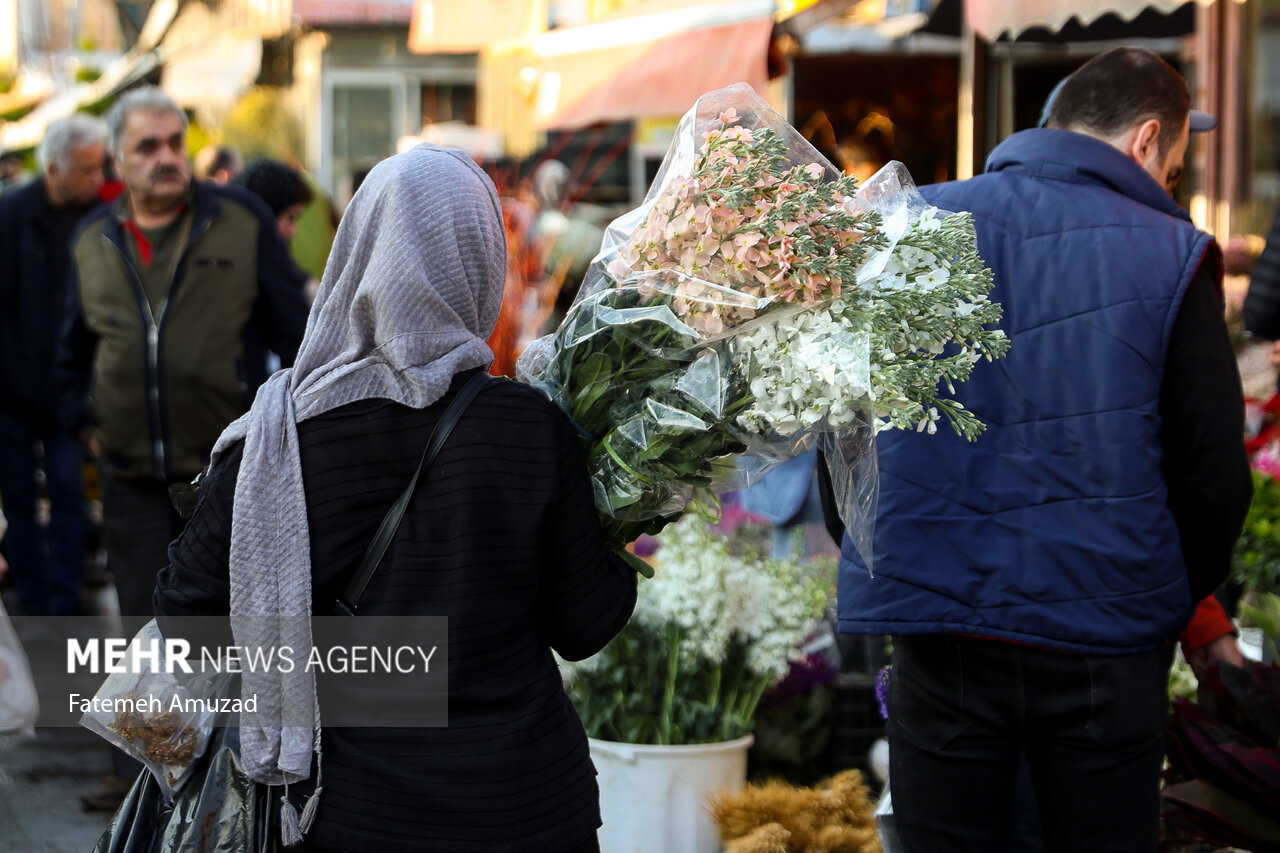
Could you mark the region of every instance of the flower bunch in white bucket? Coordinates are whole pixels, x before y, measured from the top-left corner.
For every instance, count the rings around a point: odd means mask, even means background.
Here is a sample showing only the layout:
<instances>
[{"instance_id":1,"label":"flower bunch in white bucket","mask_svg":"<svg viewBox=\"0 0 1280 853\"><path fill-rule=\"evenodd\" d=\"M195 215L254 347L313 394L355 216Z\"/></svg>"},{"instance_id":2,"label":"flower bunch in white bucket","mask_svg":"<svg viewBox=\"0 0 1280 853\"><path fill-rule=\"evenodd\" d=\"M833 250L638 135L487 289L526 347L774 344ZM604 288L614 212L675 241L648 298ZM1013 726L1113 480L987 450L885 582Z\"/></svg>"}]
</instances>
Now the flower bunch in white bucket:
<instances>
[{"instance_id":1,"label":"flower bunch in white bucket","mask_svg":"<svg viewBox=\"0 0 1280 853\"><path fill-rule=\"evenodd\" d=\"M749 733L757 704L768 689L782 679L806 638L814 631L834 593L834 558L804 559L798 556L780 560L768 557L768 536L762 526L743 521L727 536L699 513L692 512L662 532L654 558L655 578L641 585L634 615L625 630L597 655L583 662L562 664L568 691L590 736L604 740L665 745L729 741Z\"/></svg>"}]
</instances>

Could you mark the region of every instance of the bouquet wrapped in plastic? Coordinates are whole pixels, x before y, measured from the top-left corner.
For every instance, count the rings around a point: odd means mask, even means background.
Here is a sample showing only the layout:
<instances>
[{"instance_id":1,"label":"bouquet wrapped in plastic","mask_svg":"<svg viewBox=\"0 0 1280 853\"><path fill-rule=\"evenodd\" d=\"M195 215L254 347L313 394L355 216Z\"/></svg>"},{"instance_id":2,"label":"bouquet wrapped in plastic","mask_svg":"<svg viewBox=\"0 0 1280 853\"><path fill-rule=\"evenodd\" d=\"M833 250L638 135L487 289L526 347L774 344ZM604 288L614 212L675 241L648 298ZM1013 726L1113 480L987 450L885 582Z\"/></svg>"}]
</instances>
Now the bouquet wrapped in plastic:
<instances>
[{"instance_id":1,"label":"bouquet wrapped in plastic","mask_svg":"<svg viewBox=\"0 0 1280 853\"><path fill-rule=\"evenodd\" d=\"M973 225L967 214L943 214L922 201L901 164L890 164L859 189L852 177L842 175L744 83L704 95L678 124L674 140L643 204L614 221L570 312L556 333L531 344L519 361L518 377L544 390L573 420L588 446L588 465L609 544L617 548L678 518L694 494L747 485L770 465L820 441L842 462L832 470L846 525L861 550L869 550L876 486L873 434L885 426L933 430L942 417L971 439L983 426L949 394L979 358L1001 356L1008 342L997 328L1000 307L987 299L992 277L976 253Z\"/></svg>"}]
</instances>

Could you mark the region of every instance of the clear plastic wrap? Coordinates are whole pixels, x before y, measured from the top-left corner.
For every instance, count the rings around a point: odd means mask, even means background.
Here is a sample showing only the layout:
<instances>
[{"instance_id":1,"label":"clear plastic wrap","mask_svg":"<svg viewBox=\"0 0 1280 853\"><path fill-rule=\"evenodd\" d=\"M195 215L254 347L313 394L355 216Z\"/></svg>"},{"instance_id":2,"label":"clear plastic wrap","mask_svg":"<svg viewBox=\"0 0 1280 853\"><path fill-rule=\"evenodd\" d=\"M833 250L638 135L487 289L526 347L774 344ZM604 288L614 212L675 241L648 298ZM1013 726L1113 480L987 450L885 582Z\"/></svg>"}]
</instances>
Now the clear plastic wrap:
<instances>
[{"instance_id":1,"label":"clear plastic wrap","mask_svg":"<svg viewBox=\"0 0 1280 853\"><path fill-rule=\"evenodd\" d=\"M110 674L95 694L90 709L81 717L81 724L140 761L153 774L166 802L171 802L175 793L189 777L208 744L218 715L214 705L205 698L219 694L228 675L185 674L180 667L169 667L164 659L165 642L155 621L151 619L134 637L124 655L122 671Z\"/></svg>"},{"instance_id":2,"label":"clear plastic wrap","mask_svg":"<svg viewBox=\"0 0 1280 853\"><path fill-rule=\"evenodd\" d=\"M27 736L34 736L39 710L39 701L26 653L1 601L0 604L0 733L15 731ZM8 524L4 514L0 510L0 540L4 539ZM6 569L5 561L0 556L0 579L4 576Z\"/></svg>"},{"instance_id":3,"label":"clear plastic wrap","mask_svg":"<svg viewBox=\"0 0 1280 853\"><path fill-rule=\"evenodd\" d=\"M977 258L968 218L942 215L921 200L902 164L891 164L861 187L837 170L744 83L704 95L684 117L643 204L613 221L570 312L556 333L532 343L518 362L517 377L542 389L569 414L588 445L588 466L610 546L620 546L677 518L695 494L745 487L777 463L824 441L846 527L868 562L877 491L873 432L887 426L929 429L943 416L968 435L982 427L955 401L942 399L942 386L963 378L979 356L998 355L1005 343L999 332L984 327L998 319L999 308L986 300L991 276Z\"/></svg>"},{"instance_id":4,"label":"clear plastic wrap","mask_svg":"<svg viewBox=\"0 0 1280 853\"><path fill-rule=\"evenodd\" d=\"M16 731L33 736L39 709L38 697L28 660L19 638L11 623L2 603L0 603L0 732ZM4 532L0 523L0 535Z\"/></svg>"}]
</instances>

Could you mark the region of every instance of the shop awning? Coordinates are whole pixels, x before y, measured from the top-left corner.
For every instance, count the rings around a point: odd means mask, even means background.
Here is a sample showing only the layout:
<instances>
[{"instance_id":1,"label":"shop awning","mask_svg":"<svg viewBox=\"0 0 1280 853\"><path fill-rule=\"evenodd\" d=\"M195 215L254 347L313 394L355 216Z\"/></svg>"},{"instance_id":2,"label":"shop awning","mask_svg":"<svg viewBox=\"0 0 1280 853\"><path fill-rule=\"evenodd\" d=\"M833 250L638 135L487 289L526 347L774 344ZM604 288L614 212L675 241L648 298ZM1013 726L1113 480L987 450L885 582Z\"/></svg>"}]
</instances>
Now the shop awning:
<instances>
[{"instance_id":1,"label":"shop awning","mask_svg":"<svg viewBox=\"0 0 1280 853\"><path fill-rule=\"evenodd\" d=\"M1163 14L1168 14L1187 4L1191 0L964 0L964 14L968 23L978 35L989 41L994 41L1006 34L1011 40L1029 28L1042 27L1052 31L1060 30L1074 17L1084 27L1106 14L1113 14L1125 21L1131 20L1147 9ZM1207 4L1210 0L1200 0Z\"/></svg>"},{"instance_id":2,"label":"shop awning","mask_svg":"<svg viewBox=\"0 0 1280 853\"><path fill-rule=\"evenodd\" d=\"M292 16L299 23L313 27L320 27L344 25L371 25L404 24L409 22L414 11L414 0L292 0Z\"/></svg>"},{"instance_id":3,"label":"shop awning","mask_svg":"<svg viewBox=\"0 0 1280 853\"><path fill-rule=\"evenodd\" d=\"M779 24L779 31L796 36L806 55L835 53L880 52L891 50L894 42L914 34L928 23L930 14L938 4L938 0L862 0L844 4L845 8L837 14L813 14L823 12L825 5L821 3Z\"/></svg>"},{"instance_id":4,"label":"shop awning","mask_svg":"<svg viewBox=\"0 0 1280 853\"><path fill-rule=\"evenodd\" d=\"M49 124L74 112L81 107L98 102L126 88L152 72L160 63L159 44L172 25L179 9L179 0L157 0L152 6L137 41L128 52L110 64L98 79L90 83L82 83L50 97L19 121L0 123L0 150L21 150L33 147L40 142Z\"/></svg>"},{"instance_id":5,"label":"shop awning","mask_svg":"<svg viewBox=\"0 0 1280 853\"><path fill-rule=\"evenodd\" d=\"M768 53L775 8L774 0L713 0L692 5L668 0L650 0L630 6L625 12L587 25L554 30L532 40L536 94L534 100L535 123L542 128L573 128L597 123L682 114L705 92L744 81L763 94L768 82Z\"/></svg>"},{"instance_id":6,"label":"shop awning","mask_svg":"<svg viewBox=\"0 0 1280 853\"><path fill-rule=\"evenodd\" d=\"M252 87L260 72L262 59L262 39L251 35L224 34L213 38L200 47L167 56L162 73L162 88L183 107L214 109L230 107L239 96Z\"/></svg>"}]
</instances>

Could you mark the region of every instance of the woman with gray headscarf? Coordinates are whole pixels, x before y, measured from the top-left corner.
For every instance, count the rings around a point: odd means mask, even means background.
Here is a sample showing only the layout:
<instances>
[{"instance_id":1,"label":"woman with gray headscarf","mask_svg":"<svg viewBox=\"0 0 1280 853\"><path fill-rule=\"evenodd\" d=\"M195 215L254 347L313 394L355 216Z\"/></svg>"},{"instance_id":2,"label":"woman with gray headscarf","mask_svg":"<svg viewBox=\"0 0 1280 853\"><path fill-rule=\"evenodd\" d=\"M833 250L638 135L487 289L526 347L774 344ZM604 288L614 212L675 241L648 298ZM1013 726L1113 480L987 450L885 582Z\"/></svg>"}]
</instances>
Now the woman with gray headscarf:
<instances>
[{"instance_id":1,"label":"woman with gray headscarf","mask_svg":"<svg viewBox=\"0 0 1280 853\"><path fill-rule=\"evenodd\" d=\"M438 728L325 728L313 678L301 666L288 673L243 673L242 694L258 697L258 715L241 729L242 764L255 781L286 786L285 828L298 807L309 850L585 851L597 849L598 793L582 725L563 691L551 649L572 660L594 654L624 626L635 603L635 572L605 550L576 430L557 407L525 385L492 380L473 401L420 483L402 523L360 603L360 615L423 615L448 617L449 726ZM426 144L378 164L363 183L342 220L295 365L261 387L252 409L221 437L194 516L159 576L155 604L162 628L178 616L229 613L236 645L310 647L311 620L343 591L387 510L407 484L433 428L464 384L494 358L484 342L497 317L505 275L505 242L498 198L488 177L463 153Z\"/></svg>"}]
</instances>

